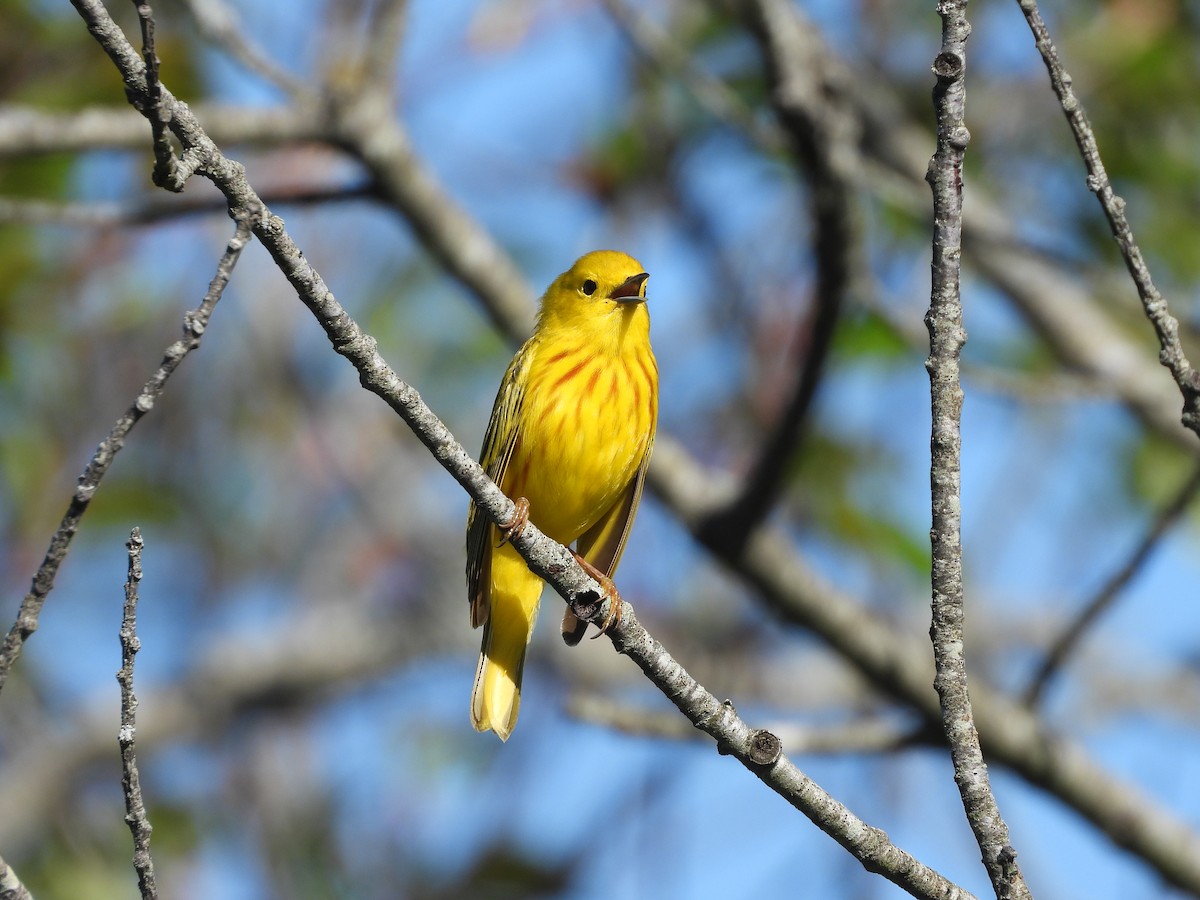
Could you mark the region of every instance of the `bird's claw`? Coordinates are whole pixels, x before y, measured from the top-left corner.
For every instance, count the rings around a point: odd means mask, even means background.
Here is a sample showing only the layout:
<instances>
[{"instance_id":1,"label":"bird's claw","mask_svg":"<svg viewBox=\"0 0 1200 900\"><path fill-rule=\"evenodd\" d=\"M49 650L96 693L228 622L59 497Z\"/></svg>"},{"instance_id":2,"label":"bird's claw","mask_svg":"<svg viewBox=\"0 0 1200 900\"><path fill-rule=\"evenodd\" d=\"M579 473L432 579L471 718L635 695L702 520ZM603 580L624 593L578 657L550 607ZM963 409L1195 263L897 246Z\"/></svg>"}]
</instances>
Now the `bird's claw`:
<instances>
[{"instance_id":1,"label":"bird's claw","mask_svg":"<svg viewBox=\"0 0 1200 900\"><path fill-rule=\"evenodd\" d=\"M529 520L530 503L526 497L519 497L514 501L516 509L513 518L508 522L500 525L501 536L496 548L501 547L505 544L515 540L520 536Z\"/></svg>"},{"instance_id":2,"label":"bird's claw","mask_svg":"<svg viewBox=\"0 0 1200 900\"><path fill-rule=\"evenodd\" d=\"M622 611L623 601L614 583L608 575L598 569L578 553L573 550L571 552L576 561L586 573L598 582L603 590L603 596L607 596L610 601L610 608L602 623L598 625L599 631L590 638L594 640L607 633L612 627L620 622Z\"/></svg>"}]
</instances>

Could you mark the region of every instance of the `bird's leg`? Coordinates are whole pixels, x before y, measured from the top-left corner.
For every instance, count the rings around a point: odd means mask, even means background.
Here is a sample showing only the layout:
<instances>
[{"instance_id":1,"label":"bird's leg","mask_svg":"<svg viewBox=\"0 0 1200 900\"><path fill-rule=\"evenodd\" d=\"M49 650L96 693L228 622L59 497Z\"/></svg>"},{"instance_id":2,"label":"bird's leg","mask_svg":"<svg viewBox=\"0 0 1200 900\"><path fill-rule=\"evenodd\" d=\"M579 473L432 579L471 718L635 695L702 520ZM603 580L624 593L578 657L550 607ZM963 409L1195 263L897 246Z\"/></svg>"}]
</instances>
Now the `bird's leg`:
<instances>
[{"instance_id":1,"label":"bird's leg","mask_svg":"<svg viewBox=\"0 0 1200 900\"><path fill-rule=\"evenodd\" d=\"M620 621L622 612L623 601L613 581L603 572L598 569L576 551L571 550L572 555L584 571L601 585L605 596L610 598L610 610L603 623L599 625L599 632L592 637L593 640L608 632L608 630Z\"/></svg>"},{"instance_id":2,"label":"bird's leg","mask_svg":"<svg viewBox=\"0 0 1200 900\"><path fill-rule=\"evenodd\" d=\"M505 544L518 538L522 532L529 519L530 502L524 497L519 497L514 501L516 509L513 518L508 522L500 525L501 535L497 548L501 547Z\"/></svg>"}]
</instances>

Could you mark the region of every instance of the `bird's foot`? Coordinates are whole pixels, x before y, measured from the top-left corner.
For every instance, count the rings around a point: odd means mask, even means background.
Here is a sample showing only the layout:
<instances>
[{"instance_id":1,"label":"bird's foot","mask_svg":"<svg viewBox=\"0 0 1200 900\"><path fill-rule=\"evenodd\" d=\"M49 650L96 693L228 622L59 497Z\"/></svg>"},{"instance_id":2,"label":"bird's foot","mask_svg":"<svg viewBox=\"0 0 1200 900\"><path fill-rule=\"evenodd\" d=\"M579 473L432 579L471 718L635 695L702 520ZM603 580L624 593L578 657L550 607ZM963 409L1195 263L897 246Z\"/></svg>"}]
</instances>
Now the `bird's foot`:
<instances>
[{"instance_id":1,"label":"bird's foot","mask_svg":"<svg viewBox=\"0 0 1200 900\"><path fill-rule=\"evenodd\" d=\"M530 502L524 497L519 497L514 501L516 509L513 518L508 522L500 525L501 535L497 548L517 539L524 529L529 519Z\"/></svg>"},{"instance_id":2,"label":"bird's foot","mask_svg":"<svg viewBox=\"0 0 1200 900\"><path fill-rule=\"evenodd\" d=\"M623 605L623 601L614 583L608 575L598 569L578 553L572 550L572 555L584 571L601 585L604 593L610 600L610 609L603 622L598 625L599 632L592 636L593 641L609 631L612 627L620 622Z\"/></svg>"}]
</instances>

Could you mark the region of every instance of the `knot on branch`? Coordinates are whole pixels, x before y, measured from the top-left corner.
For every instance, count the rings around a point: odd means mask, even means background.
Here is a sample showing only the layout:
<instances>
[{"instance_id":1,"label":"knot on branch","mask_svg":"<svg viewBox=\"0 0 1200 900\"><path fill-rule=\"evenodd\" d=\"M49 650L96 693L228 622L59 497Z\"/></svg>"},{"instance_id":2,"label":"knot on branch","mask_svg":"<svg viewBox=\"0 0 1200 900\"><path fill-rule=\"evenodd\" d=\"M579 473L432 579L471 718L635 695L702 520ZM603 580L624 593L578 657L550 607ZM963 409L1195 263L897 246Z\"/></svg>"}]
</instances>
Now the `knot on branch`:
<instances>
[{"instance_id":1,"label":"knot on branch","mask_svg":"<svg viewBox=\"0 0 1200 900\"><path fill-rule=\"evenodd\" d=\"M761 766L771 766L782 756L782 742L779 737L765 729L757 729L750 735L747 754L751 762Z\"/></svg>"},{"instance_id":2,"label":"knot on branch","mask_svg":"<svg viewBox=\"0 0 1200 900\"><path fill-rule=\"evenodd\" d=\"M601 594L591 589L587 589L572 596L568 602L572 612L579 619L590 622L599 614L603 598Z\"/></svg>"},{"instance_id":3,"label":"knot on branch","mask_svg":"<svg viewBox=\"0 0 1200 900\"><path fill-rule=\"evenodd\" d=\"M950 82L961 78L965 68L965 62L962 56L956 53L948 51L944 51L936 55L932 68L939 81Z\"/></svg>"}]
</instances>

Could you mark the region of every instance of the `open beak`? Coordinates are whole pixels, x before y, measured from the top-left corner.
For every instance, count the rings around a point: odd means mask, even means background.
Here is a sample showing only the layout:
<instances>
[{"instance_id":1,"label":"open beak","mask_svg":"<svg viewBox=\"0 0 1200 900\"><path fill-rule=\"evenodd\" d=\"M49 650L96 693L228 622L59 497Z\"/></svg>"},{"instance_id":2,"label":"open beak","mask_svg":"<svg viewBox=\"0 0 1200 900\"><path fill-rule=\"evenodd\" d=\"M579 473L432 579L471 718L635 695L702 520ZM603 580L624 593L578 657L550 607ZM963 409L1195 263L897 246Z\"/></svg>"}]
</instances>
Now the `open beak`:
<instances>
[{"instance_id":1,"label":"open beak","mask_svg":"<svg viewBox=\"0 0 1200 900\"><path fill-rule=\"evenodd\" d=\"M645 298L642 292L643 286L649 275L643 272L632 276L612 291L608 298L618 302L629 303L645 302Z\"/></svg>"}]
</instances>

